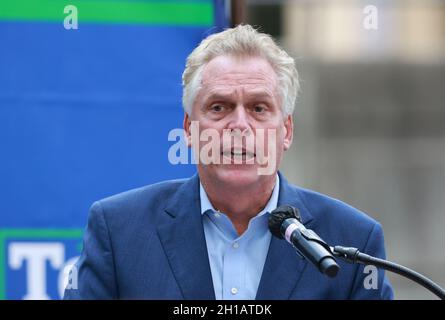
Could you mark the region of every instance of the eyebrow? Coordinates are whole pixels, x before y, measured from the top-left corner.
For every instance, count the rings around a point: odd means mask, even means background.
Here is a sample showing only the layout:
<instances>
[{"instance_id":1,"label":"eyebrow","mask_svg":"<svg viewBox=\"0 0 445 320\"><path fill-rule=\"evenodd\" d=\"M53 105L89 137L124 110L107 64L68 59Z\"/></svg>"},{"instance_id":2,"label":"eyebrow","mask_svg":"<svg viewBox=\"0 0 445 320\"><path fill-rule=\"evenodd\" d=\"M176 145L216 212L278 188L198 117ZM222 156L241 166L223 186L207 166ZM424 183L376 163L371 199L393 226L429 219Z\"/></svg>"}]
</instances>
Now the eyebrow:
<instances>
[{"instance_id":1,"label":"eyebrow","mask_svg":"<svg viewBox=\"0 0 445 320\"><path fill-rule=\"evenodd\" d=\"M235 95L233 93L229 94L214 93L209 96L205 98L205 101L216 100L225 100L229 98L231 98Z\"/></svg>"},{"instance_id":2,"label":"eyebrow","mask_svg":"<svg viewBox=\"0 0 445 320\"><path fill-rule=\"evenodd\" d=\"M261 100L273 101L274 97L267 93L263 92L253 92L251 93L247 93L246 96L251 99L253 98ZM205 101L218 100L224 100L228 99L233 98L235 94L234 93L226 94L216 93L214 93L209 95L209 96L205 98Z\"/></svg>"},{"instance_id":3,"label":"eyebrow","mask_svg":"<svg viewBox=\"0 0 445 320\"><path fill-rule=\"evenodd\" d=\"M255 98L261 100L273 100L274 98L273 96L268 93L264 92L253 92L251 93L247 93L247 96L250 98Z\"/></svg>"}]
</instances>

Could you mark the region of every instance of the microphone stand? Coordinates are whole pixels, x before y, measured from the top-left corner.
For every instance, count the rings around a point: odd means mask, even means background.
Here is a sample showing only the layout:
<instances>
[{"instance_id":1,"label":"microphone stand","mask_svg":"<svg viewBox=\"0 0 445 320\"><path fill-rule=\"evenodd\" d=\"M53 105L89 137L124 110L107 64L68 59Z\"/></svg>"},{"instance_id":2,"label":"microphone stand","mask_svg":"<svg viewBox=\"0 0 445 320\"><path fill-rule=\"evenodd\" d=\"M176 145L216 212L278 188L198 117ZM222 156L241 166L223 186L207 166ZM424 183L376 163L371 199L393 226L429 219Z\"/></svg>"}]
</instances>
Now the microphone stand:
<instances>
[{"instance_id":1,"label":"microphone stand","mask_svg":"<svg viewBox=\"0 0 445 320\"><path fill-rule=\"evenodd\" d=\"M381 259L362 253L356 248L337 246L330 248L335 257L339 257L350 263L358 263L366 265L373 265L388 271L396 273L409 279L419 284L429 290L436 295L442 300L445 300L445 290L431 280L421 274L401 265L382 259Z\"/></svg>"}]
</instances>

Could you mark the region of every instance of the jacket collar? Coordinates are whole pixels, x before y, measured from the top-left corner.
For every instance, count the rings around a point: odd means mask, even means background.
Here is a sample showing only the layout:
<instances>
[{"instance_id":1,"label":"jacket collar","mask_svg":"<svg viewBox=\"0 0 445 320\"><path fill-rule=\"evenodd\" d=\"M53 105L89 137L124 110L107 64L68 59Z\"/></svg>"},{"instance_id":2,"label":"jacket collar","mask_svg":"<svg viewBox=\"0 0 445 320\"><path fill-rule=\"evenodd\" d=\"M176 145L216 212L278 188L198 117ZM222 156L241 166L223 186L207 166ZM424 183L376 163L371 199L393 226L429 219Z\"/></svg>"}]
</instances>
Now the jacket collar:
<instances>
[{"instance_id":1,"label":"jacket collar","mask_svg":"<svg viewBox=\"0 0 445 320\"><path fill-rule=\"evenodd\" d=\"M170 204L165 210L166 214L158 226L158 233L165 252L177 282L185 299L215 299L211 273L205 237L202 222L199 191L199 178L197 173L178 188ZM265 263L256 298L260 300L271 299L288 299L297 286L300 278L307 264L306 260L296 253L295 249L284 240L272 237ZM306 225L312 221L313 217L305 205L297 188L290 185L281 173L279 173L280 191L278 202L278 206L287 204L299 209L302 223Z\"/></svg>"},{"instance_id":2,"label":"jacket collar","mask_svg":"<svg viewBox=\"0 0 445 320\"><path fill-rule=\"evenodd\" d=\"M170 202L170 205L165 209L166 213L158 226L158 234L176 280L185 299L190 300L210 300L215 299L206 243L202 222L202 217L200 213L199 190L199 179L197 173L193 177L180 186Z\"/></svg>"},{"instance_id":3,"label":"jacket collar","mask_svg":"<svg viewBox=\"0 0 445 320\"><path fill-rule=\"evenodd\" d=\"M292 293L296 288L306 266L308 262L299 255L293 247L284 240L272 237L265 263L256 298L258 300L282 300L289 299ZM281 173L279 173L280 179L280 193L278 206L285 205L293 206L299 209L301 222L306 225L312 221L313 217L307 209L303 201L297 188L290 185Z\"/></svg>"}]
</instances>

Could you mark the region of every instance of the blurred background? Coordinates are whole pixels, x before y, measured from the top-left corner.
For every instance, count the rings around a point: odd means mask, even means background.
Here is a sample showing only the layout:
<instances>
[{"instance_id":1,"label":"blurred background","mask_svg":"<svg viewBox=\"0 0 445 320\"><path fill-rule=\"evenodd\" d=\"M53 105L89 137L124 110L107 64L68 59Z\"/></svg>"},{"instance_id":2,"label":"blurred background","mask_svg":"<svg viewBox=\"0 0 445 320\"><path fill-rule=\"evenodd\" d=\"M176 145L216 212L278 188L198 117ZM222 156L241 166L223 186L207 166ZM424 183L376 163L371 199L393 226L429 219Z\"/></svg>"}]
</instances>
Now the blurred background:
<instances>
[{"instance_id":1,"label":"blurred background","mask_svg":"<svg viewBox=\"0 0 445 320\"><path fill-rule=\"evenodd\" d=\"M246 21L275 36L296 59L302 82L302 89L294 116L296 130L293 146L284 159L283 172L294 183L336 197L353 205L381 222L384 228L388 259L410 267L431 278L443 287L445 283L445 257L443 232L445 225L445 1L426 0L400 1L360 1L356 0L306 1L284 1L248 0L244 15ZM418 285L401 277L388 274L395 289L395 299L430 299L435 297ZM378 10L377 29L366 29L364 25L370 5Z\"/></svg>"},{"instance_id":2,"label":"blurred background","mask_svg":"<svg viewBox=\"0 0 445 320\"><path fill-rule=\"evenodd\" d=\"M445 261L443 231L445 224L445 1L433 0L392 1L328 0L143 1L43 0L17 2L0 0L0 299L60 298L64 267L73 261L81 250L81 239L89 208L93 201L126 190L161 180L189 176L195 172L194 165L172 166L168 161L168 131L182 125L181 78L186 56L206 35L240 23L248 23L273 36L296 60L302 87L294 115L295 127L294 144L285 157L282 170L292 183L324 193L349 203L381 222L384 229L388 259L416 270L445 287ZM434 295L411 281L389 274L397 299L435 299ZM75 5L79 13L78 28L64 24L73 11L64 11L67 5Z\"/></svg>"}]
</instances>

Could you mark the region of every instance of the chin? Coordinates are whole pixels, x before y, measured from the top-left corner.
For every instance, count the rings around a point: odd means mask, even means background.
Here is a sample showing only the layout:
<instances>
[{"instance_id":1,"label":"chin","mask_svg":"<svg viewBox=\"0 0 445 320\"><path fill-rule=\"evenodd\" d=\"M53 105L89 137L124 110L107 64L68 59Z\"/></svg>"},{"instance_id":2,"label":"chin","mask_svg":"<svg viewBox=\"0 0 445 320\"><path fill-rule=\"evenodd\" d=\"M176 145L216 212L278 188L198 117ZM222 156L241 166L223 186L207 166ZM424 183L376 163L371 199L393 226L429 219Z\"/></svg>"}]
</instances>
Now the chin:
<instances>
[{"instance_id":1,"label":"chin","mask_svg":"<svg viewBox=\"0 0 445 320\"><path fill-rule=\"evenodd\" d=\"M219 168L215 171L216 177L219 181L232 187L246 187L261 183L265 176L258 175L257 167L248 165L230 165L223 168Z\"/></svg>"}]
</instances>

